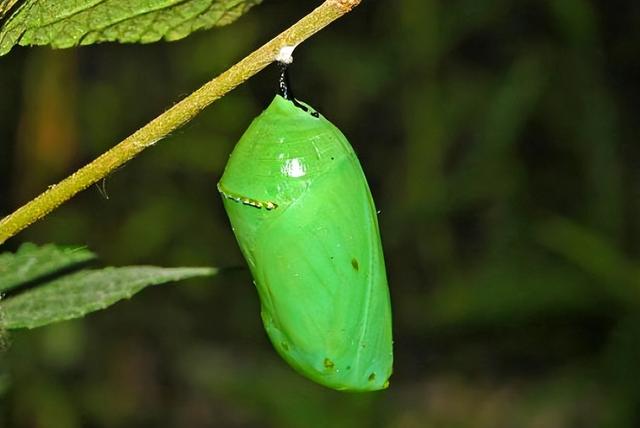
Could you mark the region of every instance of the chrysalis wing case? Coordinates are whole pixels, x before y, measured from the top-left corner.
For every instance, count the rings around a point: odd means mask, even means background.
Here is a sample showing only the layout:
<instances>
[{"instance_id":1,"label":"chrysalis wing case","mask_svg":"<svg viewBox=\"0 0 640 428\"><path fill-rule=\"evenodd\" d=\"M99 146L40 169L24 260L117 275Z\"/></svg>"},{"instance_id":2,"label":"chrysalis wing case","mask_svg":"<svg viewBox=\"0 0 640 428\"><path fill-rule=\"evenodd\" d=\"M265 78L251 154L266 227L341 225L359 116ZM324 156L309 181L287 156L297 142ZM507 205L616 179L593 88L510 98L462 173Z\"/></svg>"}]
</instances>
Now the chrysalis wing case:
<instances>
[{"instance_id":1,"label":"chrysalis wing case","mask_svg":"<svg viewBox=\"0 0 640 428\"><path fill-rule=\"evenodd\" d=\"M326 119L308 107L286 99L278 95L261 115L255 119L235 147L218 186L238 242L251 270L261 300L263 324L274 346L282 357L300 373L323 385L340 390L370 391L386 388L392 371L392 334L390 301L375 206L365 177L354 151L342 133Z\"/></svg>"}]
</instances>

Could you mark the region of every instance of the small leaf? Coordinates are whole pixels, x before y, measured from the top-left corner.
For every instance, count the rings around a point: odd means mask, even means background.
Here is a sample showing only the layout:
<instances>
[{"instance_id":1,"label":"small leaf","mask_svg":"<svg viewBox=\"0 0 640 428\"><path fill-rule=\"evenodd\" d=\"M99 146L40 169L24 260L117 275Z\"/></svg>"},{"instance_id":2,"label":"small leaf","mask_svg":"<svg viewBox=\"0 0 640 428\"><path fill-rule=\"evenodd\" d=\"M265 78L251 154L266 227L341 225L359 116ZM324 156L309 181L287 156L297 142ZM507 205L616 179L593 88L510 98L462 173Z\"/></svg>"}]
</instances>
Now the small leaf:
<instances>
[{"instance_id":1,"label":"small leaf","mask_svg":"<svg viewBox=\"0 0 640 428\"><path fill-rule=\"evenodd\" d=\"M217 270L213 268L165 268L146 266L110 268L99 270L83 270L63 277L0 302L0 311L3 315L2 322L5 329L33 328L59 321L67 320L81 317L88 313L105 308L125 298L129 298L146 287L195 277L216 275Z\"/></svg>"},{"instance_id":2,"label":"small leaf","mask_svg":"<svg viewBox=\"0 0 640 428\"><path fill-rule=\"evenodd\" d=\"M75 267L95 259L96 255L84 247L60 247L50 244L39 247L30 243L24 243L16 253L0 253L0 292L8 291L28 282Z\"/></svg>"},{"instance_id":3,"label":"small leaf","mask_svg":"<svg viewBox=\"0 0 640 428\"><path fill-rule=\"evenodd\" d=\"M177 40L185 37L194 31L229 24L263 0L25 0L6 21L0 29L0 55L4 55L15 45L50 45L56 48L62 48L108 41L116 41L126 43L149 43L164 39L168 41Z\"/></svg>"}]
</instances>

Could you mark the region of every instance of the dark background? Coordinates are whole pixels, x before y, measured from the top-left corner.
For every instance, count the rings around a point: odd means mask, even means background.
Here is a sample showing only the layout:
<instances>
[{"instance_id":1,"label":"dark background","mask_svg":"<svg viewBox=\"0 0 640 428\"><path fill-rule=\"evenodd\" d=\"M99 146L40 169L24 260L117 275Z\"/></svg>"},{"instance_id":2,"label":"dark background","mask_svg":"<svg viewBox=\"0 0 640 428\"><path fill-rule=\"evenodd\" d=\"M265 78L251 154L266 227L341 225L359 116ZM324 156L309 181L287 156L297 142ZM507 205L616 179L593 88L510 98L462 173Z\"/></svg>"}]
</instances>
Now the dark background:
<instances>
[{"instance_id":1,"label":"dark background","mask_svg":"<svg viewBox=\"0 0 640 428\"><path fill-rule=\"evenodd\" d=\"M640 427L640 155L638 118L640 114L640 3L631 1L545 0L365 0L359 8L298 48L291 73L297 97L310 103L342 129L359 155L378 206L394 311L395 371L389 390L371 394L344 394L322 388L297 375L275 354L262 328L257 297L227 221L215 186L235 141L276 92L277 69L273 66L207 109L191 123L10 241L3 249L14 249L23 241L89 245L106 265L217 266L227 268L217 278L152 288L130 300L81 320L13 334L2 364L0 418L1 427L412 427L477 428ZM102 45L62 51L18 48L0 59L0 214L6 214L92 159L308 12L320 1L267 0L230 27L195 34L179 42L148 45Z\"/></svg>"}]
</instances>

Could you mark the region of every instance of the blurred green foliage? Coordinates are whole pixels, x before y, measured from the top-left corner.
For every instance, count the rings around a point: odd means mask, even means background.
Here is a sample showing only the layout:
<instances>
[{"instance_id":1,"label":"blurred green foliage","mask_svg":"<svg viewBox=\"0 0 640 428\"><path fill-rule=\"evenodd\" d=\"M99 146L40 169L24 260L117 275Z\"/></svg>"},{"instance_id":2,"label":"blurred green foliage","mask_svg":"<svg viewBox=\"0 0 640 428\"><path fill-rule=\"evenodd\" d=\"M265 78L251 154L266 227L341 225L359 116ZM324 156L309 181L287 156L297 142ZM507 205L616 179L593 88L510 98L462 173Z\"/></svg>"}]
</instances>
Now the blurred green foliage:
<instances>
[{"instance_id":1,"label":"blurred green foliage","mask_svg":"<svg viewBox=\"0 0 640 428\"><path fill-rule=\"evenodd\" d=\"M101 186L85 192L8 243L11 249L26 241L88 244L109 264L213 265L229 268L214 279L149 290L132 300L85 319L12 335L9 352L2 356L0 427L370 427L631 427L640 425L640 267L640 156L638 116L640 112L640 2L577 0L400 0L389 2L370 0L298 49L292 72L296 95L314 105L344 131L359 154L378 205L394 308L396 362L390 390L378 394L346 395L318 387L293 372L275 354L262 331L257 298L214 188L234 142L275 93L277 69L267 70L215 104L187 126L107 179ZM269 0L226 29L195 34L181 42L140 46L110 44L74 50L18 49L0 60L0 212L4 214L91 159L307 12L313 4L288 0Z\"/></svg>"}]
</instances>

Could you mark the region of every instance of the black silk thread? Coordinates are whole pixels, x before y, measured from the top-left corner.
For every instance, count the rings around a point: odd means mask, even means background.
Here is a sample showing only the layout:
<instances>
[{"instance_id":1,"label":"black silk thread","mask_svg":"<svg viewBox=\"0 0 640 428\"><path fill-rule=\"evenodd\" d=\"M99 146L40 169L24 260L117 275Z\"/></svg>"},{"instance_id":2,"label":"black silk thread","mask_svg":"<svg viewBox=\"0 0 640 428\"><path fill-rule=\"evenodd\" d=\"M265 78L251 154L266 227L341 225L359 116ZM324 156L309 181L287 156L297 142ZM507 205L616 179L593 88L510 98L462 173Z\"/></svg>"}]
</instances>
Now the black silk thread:
<instances>
[{"instance_id":1,"label":"black silk thread","mask_svg":"<svg viewBox=\"0 0 640 428\"><path fill-rule=\"evenodd\" d=\"M306 106L297 101L293 93L290 81L289 70L289 64L283 62L279 62L280 68L280 72L278 92L283 98L290 101L297 107L317 118L319 117L319 113L315 111L310 111L310 109Z\"/></svg>"}]
</instances>

